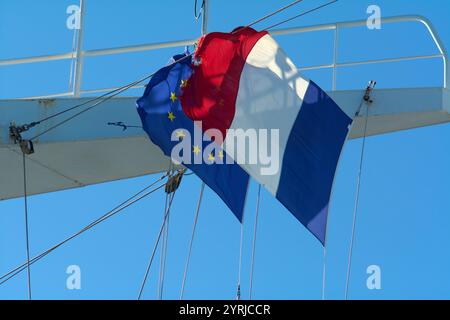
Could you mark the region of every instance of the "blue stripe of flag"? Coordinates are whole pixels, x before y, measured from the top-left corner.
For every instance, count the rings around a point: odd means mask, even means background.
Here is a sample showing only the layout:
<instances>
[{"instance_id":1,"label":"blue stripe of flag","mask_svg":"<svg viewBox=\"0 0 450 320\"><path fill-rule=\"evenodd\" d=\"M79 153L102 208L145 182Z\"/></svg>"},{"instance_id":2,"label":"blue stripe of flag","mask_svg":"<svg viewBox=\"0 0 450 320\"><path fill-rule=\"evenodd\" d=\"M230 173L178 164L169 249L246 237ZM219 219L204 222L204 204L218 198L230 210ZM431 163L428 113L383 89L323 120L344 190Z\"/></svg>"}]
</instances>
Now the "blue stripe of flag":
<instances>
[{"instance_id":1,"label":"blue stripe of flag","mask_svg":"<svg viewBox=\"0 0 450 320\"><path fill-rule=\"evenodd\" d=\"M280 180L276 196L281 203L324 244L329 203L332 186L340 154L346 139L352 119L346 115L332 99L312 81L310 81L303 103L292 129L287 143L283 159Z\"/></svg>"}]
</instances>

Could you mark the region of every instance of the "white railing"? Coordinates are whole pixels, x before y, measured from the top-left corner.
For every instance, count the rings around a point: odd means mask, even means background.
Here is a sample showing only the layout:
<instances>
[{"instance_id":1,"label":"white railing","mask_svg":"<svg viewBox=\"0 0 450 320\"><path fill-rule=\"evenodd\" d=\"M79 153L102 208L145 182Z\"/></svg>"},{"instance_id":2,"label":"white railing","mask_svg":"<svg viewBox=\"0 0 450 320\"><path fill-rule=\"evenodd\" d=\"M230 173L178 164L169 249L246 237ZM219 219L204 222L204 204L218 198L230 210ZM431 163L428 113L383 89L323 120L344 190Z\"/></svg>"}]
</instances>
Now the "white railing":
<instances>
[{"instance_id":1,"label":"white railing","mask_svg":"<svg viewBox=\"0 0 450 320\"><path fill-rule=\"evenodd\" d=\"M431 22L423 16L399 16L381 19L382 24L388 24L406 22L418 22L423 24L432 38L440 54L403 57L361 61L356 62L338 63L339 36L341 28L357 27L366 26L367 20L363 20L320 25L308 27L293 28L273 31L272 34L277 35L284 35L320 31L334 31L335 33L333 47L333 64L313 66L302 68L299 70L309 70L332 69L333 73L333 78L332 85L333 91L336 90L336 79L337 69L340 67L345 67L378 63L383 63L409 61L424 59L429 59L442 58L443 62L443 87L447 89L447 83L448 57L444 46Z\"/></svg>"},{"instance_id":2,"label":"white railing","mask_svg":"<svg viewBox=\"0 0 450 320\"><path fill-rule=\"evenodd\" d=\"M439 52L438 54L413 56L403 57L340 63L338 61L339 37L341 29L346 28L365 26L367 22L364 20L326 24L306 27L301 27L275 30L270 33L276 35L284 35L305 33L319 31L334 31L333 52L333 62L330 64L311 66L300 68L301 71L327 69L331 69L333 73L332 89L336 91L337 83L337 70L341 67L346 67L371 64L432 59L441 58L443 61L443 87L447 89L448 65L448 57L444 46L432 24L429 20L421 16L400 16L381 19L383 24L389 24L405 22L418 22L423 24L434 42ZM92 90L81 90L83 64L86 57L115 55L128 53L149 51L166 48L180 47L193 44L197 39L192 39L139 45L96 50L82 50L83 27L80 30L79 43L77 52L71 52L63 54L41 56L15 59L0 60L0 67L5 66L53 61L75 59L75 73L73 91L49 95L42 97L29 97L32 98L50 98L74 96L79 96L83 94L91 94L107 92L118 88L104 88ZM136 86L135 88L141 88L144 86Z\"/></svg>"}]
</instances>

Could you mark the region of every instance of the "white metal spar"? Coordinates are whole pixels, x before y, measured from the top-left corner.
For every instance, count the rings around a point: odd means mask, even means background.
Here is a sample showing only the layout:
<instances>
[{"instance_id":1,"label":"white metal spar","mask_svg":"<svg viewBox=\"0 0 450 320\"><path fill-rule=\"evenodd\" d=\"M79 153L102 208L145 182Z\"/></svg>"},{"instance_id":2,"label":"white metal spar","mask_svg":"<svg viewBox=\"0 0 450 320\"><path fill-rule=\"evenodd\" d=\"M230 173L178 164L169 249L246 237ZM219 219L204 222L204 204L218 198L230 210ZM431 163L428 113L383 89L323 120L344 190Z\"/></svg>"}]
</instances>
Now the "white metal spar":
<instances>
[{"instance_id":1,"label":"white metal spar","mask_svg":"<svg viewBox=\"0 0 450 320\"><path fill-rule=\"evenodd\" d=\"M169 161L156 146L152 145L141 130L134 128L122 131L106 124L119 120L129 124L139 124L140 120L135 109L135 98L115 97L98 107L39 138L36 144L36 153L29 157L29 194L37 194L161 172L167 169ZM450 122L450 95L447 85L449 74L447 53L434 28L428 20L419 16L403 16L383 19L383 23L419 22L423 24L436 45L440 54L342 63L338 63L336 54L333 64L307 67L300 70L332 69L333 73L333 88L336 88L336 71L341 67L369 64L441 58L443 62L443 87L428 88L378 89L373 94L374 101L369 119L370 125L367 135L375 135L402 130ZM22 196L22 184L17 178L21 173L21 151L9 138L8 130L10 123L25 124L56 113L91 98L64 97L110 91L110 89L101 89L93 91L81 91L81 71L83 67L84 57L112 55L188 45L195 41L188 40L88 51L79 50L79 70L74 84L75 92L58 93L51 96L29 99L0 100L0 162L2 166L0 173L0 200ZM276 30L271 34L283 35L328 30L335 30L335 53L339 44L339 29L365 25L366 20L344 22L307 27ZM359 105L364 88L360 90L334 91L328 92L347 113L355 113ZM0 60L0 67L18 64L35 63L58 60L71 59L72 53L17 59ZM57 123L60 119L53 119L24 133L24 138L33 136ZM350 135L350 139L362 137L363 123L358 117Z\"/></svg>"}]
</instances>

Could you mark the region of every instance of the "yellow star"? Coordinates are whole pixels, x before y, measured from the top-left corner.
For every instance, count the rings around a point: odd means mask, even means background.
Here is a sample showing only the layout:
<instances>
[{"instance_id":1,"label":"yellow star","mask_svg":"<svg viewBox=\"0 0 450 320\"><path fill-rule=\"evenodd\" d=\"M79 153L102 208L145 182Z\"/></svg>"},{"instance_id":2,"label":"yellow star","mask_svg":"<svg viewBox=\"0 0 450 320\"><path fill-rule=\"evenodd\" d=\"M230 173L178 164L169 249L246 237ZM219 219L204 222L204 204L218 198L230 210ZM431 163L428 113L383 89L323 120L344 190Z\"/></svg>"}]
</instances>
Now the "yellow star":
<instances>
[{"instance_id":1,"label":"yellow star","mask_svg":"<svg viewBox=\"0 0 450 320\"><path fill-rule=\"evenodd\" d=\"M198 155L201 151L199 146L198 145L194 145L196 146L193 146L193 151L195 155Z\"/></svg>"},{"instance_id":2,"label":"yellow star","mask_svg":"<svg viewBox=\"0 0 450 320\"><path fill-rule=\"evenodd\" d=\"M218 154L218 157L221 159L225 158L224 157L223 151L221 149Z\"/></svg>"},{"instance_id":3,"label":"yellow star","mask_svg":"<svg viewBox=\"0 0 450 320\"><path fill-rule=\"evenodd\" d=\"M174 92L171 92L170 99L172 102L173 104L178 98Z\"/></svg>"},{"instance_id":4,"label":"yellow star","mask_svg":"<svg viewBox=\"0 0 450 320\"><path fill-rule=\"evenodd\" d=\"M176 137L181 139L185 137L186 135L184 131L183 130L180 130L176 131Z\"/></svg>"},{"instance_id":5,"label":"yellow star","mask_svg":"<svg viewBox=\"0 0 450 320\"><path fill-rule=\"evenodd\" d=\"M186 88L188 84L188 80L181 80L180 88L181 87L182 88Z\"/></svg>"},{"instance_id":6,"label":"yellow star","mask_svg":"<svg viewBox=\"0 0 450 320\"><path fill-rule=\"evenodd\" d=\"M174 121L176 117L175 116L173 113L174 112L169 112L168 114L168 118L172 123Z\"/></svg>"},{"instance_id":7,"label":"yellow star","mask_svg":"<svg viewBox=\"0 0 450 320\"><path fill-rule=\"evenodd\" d=\"M211 153L208 158L208 162L209 161L213 163L215 160L215 158L212 153Z\"/></svg>"}]
</instances>

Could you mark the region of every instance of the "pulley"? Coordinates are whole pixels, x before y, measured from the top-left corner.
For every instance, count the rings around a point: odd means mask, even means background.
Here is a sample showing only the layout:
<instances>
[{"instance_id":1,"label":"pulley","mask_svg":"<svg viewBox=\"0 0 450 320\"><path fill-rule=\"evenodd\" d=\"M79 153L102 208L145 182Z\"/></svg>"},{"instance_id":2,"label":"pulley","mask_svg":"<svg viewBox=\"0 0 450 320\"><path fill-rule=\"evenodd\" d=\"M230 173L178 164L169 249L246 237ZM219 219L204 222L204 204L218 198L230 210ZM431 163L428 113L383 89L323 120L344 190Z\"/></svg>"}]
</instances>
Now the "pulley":
<instances>
[{"instance_id":1,"label":"pulley","mask_svg":"<svg viewBox=\"0 0 450 320\"><path fill-rule=\"evenodd\" d=\"M166 184L165 188L165 192L168 194L174 193L178 188L181 182L183 176L186 171L186 169L181 169L183 170L179 170L178 173L172 176L170 176Z\"/></svg>"},{"instance_id":2,"label":"pulley","mask_svg":"<svg viewBox=\"0 0 450 320\"><path fill-rule=\"evenodd\" d=\"M32 127L29 125L21 126L17 126L13 123L12 122L9 128L9 135L15 144L19 144L20 147L23 154L28 155L30 155L34 153L34 146L32 141L31 140L27 140L22 138L21 133L30 129Z\"/></svg>"}]
</instances>

